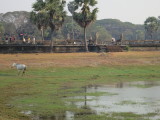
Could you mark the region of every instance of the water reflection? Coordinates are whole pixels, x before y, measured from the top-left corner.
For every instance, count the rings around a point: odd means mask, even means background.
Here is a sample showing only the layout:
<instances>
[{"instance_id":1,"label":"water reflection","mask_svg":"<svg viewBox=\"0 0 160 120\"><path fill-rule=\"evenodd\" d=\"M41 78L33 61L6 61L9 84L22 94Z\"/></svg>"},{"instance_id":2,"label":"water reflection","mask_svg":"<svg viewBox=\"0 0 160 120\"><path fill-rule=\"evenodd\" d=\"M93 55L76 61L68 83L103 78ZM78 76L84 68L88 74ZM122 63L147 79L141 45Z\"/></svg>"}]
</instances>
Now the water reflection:
<instances>
[{"instance_id":1,"label":"water reflection","mask_svg":"<svg viewBox=\"0 0 160 120\"><path fill-rule=\"evenodd\" d=\"M84 88L86 93L106 92L112 93L115 95L108 95L108 94L100 96L84 96L84 102L76 102L74 103L77 107L88 106L94 111L96 111L97 114L107 113L118 112L131 112L137 114L142 114L155 113L160 114L160 94L157 93L160 91L160 82L140 82L124 83L122 82L114 85L96 86L89 86ZM76 99L79 98L83 98L82 96L73 97ZM160 119L160 117L156 118L159 119Z\"/></svg>"},{"instance_id":2,"label":"water reflection","mask_svg":"<svg viewBox=\"0 0 160 120\"><path fill-rule=\"evenodd\" d=\"M73 116L74 116L73 112L67 111L66 112L58 114L51 116L46 117L48 116L41 116L39 115L32 117L32 120L72 120Z\"/></svg>"}]
</instances>

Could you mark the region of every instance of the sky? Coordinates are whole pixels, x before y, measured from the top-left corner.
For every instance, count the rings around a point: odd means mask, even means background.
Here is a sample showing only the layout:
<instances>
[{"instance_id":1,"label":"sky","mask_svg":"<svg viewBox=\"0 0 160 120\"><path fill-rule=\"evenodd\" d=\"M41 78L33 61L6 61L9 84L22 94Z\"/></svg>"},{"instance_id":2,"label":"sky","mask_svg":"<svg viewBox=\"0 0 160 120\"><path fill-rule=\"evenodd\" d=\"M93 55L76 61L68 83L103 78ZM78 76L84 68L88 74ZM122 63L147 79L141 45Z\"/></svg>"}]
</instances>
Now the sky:
<instances>
[{"instance_id":1,"label":"sky","mask_svg":"<svg viewBox=\"0 0 160 120\"><path fill-rule=\"evenodd\" d=\"M130 22L134 24L143 24L146 19L153 16L156 17L160 16L160 0L97 0L98 2L97 6L99 10L97 17L98 20L103 19L118 19L122 21L123 22ZM3 13L17 11L32 11L32 4L37 1L35 0L0 0L0 13ZM67 0L67 2L70 1L74 1L72 0ZM68 15L70 15L69 13Z\"/></svg>"}]
</instances>

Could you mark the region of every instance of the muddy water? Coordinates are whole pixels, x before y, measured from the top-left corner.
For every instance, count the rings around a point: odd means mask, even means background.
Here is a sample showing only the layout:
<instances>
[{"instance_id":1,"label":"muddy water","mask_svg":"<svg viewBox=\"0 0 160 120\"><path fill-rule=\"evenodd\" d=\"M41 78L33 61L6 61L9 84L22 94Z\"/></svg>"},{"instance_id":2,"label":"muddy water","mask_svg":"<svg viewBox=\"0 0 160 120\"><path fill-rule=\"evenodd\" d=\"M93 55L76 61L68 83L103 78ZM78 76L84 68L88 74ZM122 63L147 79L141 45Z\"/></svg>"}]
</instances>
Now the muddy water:
<instances>
[{"instance_id":1,"label":"muddy water","mask_svg":"<svg viewBox=\"0 0 160 120\"><path fill-rule=\"evenodd\" d=\"M89 87L87 87L85 91L88 93L104 92L111 93L111 95L105 94L104 94L101 96L79 96L75 97L75 99L80 98L82 99L83 98L85 99L84 102L78 102L74 103L75 105L76 103L77 107L81 107L85 105L89 106L94 112L95 110L97 114L107 113L118 112L118 113L123 112L131 112L137 114L143 114L154 113L158 113L158 116L156 116L152 119L160 119L160 82L134 82L132 83L121 83L114 85L109 85L94 87L95 86Z\"/></svg>"}]
</instances>

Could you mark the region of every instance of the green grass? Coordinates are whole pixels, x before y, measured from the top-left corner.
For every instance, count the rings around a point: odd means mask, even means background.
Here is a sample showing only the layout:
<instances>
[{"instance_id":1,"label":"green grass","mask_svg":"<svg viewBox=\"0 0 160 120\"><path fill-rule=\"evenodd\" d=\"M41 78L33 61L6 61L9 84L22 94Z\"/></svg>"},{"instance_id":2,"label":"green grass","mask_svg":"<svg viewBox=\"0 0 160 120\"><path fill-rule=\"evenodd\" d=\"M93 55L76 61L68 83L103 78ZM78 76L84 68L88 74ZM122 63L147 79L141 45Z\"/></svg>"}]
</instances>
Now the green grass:
<instances>
[{"instance_id":1,"label":"green grass","mask_svg":"<svg viewBox=\"0 0 160 120\"><path fill-rule=\"evenodd\" d=\"M26 119L30 119L19 112L24 111L28 111L26 110L32 111L32 114L44 116L50 116L54 114L58 115L59 114L63 114L67 111L83 111L83 109L79 109L75 106L71 105L66 105L65 101L67 97L71 97L78 96L84 94L84 86L92 85L109 84L120 82L131 81L156 81L160 80L160 66L99 66L97 67L77 67L67 68L69 67L61 68L30 68L26 73L26 75L22 76L17 76L17 71L8 69L0 70L0 108L2 108L0 111L0 116L11 119L13 118L22 119L20 118ZM103 115L86 115L84 120L88 118L88 120L94 119L93 120L104 119L106 120L110 118L110 120L115 120L116 118L107 117ZM87 95L94 96L98 96L103 94L114 95L111 93L87 93ZM75 100L69 100L72 101L80 101L80 99ZM77 120L78 120L82 117L78 117ZM12 106L8 108L7 105ZM125 119L128 120L133 120L131 119ZM134 118L139 118L138 116Z\"/></svg>"},{"instance_id":2,"label":"green grass","mask_svg":"<svg viewBox=\"0 0 160 120\"><path fill-rule=\"evenodd\" d=\"M123 113L110 113L99 115L92 114L84 115L80 115L76 116L76 120L150 120L149 117L153 117L158 114L151 113L146 115L140 115L128 112L126 113L121 112Z\"/></svg>"},{"instance_id":3,"label":"green grass","mask_svg":"<svg viewBox=\"0 0 160 120\"><path fill-rule=\"evenodd\" d=\"M130 105L139 104L137 102L131 101L121 101L120 103L116 103L116 105Z\"/></svg>"}]
</instances>

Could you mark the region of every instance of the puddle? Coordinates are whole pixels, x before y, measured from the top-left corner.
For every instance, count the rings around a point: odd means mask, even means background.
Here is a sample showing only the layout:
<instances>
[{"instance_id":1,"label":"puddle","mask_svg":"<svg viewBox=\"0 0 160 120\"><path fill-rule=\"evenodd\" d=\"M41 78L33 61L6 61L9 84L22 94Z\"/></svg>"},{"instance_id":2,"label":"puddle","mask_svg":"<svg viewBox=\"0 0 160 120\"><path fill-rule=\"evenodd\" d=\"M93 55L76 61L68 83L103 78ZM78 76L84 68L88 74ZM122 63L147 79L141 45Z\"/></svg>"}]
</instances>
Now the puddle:
<instances>
[{"instance_id":1,"label":"puddle","mask_svg":"<svg viewBox=\"0 0 160 120\"><path fill-rule=\"evenodd\" d=\"M104 94L100 96L79 96L72 98L75 99L84 99L84 101L77 102L71 103L69 104L73 104L80 108L85 105L92 109L94 111L96 111L96 114L110 113L114 113L129 112L136 114L143 114L156 113L157 115L149 119L153 119L156 120L160 119L160 93L159 95L160 89L160 82L133 82L131 83L120 83L115 85L111 85L86 87L85 89L86 93L94 93L98 92L107 93L112 93L113 95Z\"/></svg>"},{"instance_id":2,"label":"puddle","mask_svg":"<svg viewBox=\"0 0 160 120\"><path fill-rule=\"evenodd\" d=\"M32 113L32 111L23 111L20 113L22 113L26 115L31 115Z\"/></svg>"}]
</instances>

